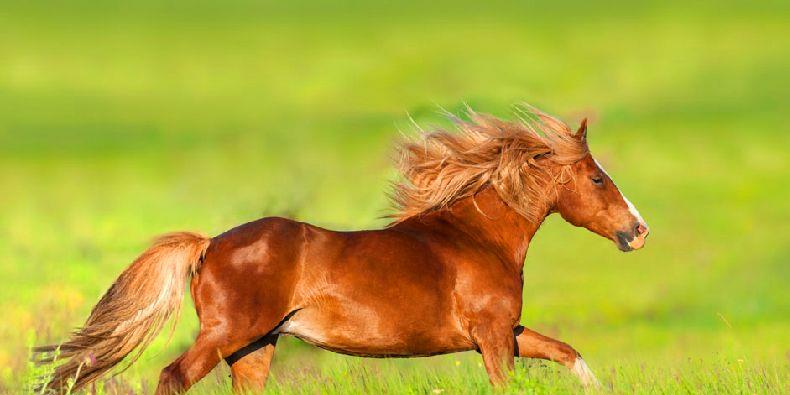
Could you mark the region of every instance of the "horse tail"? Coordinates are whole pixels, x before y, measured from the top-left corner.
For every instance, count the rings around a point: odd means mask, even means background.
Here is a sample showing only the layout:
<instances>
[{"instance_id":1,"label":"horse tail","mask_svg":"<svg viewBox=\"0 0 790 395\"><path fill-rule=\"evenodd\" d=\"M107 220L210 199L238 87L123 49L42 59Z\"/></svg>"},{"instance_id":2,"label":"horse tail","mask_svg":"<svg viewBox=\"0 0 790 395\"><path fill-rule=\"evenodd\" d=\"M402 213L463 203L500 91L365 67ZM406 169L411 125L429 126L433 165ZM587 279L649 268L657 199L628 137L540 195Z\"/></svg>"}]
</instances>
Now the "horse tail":
<instances>
[{"instance_id":1,"label":"horse tail","mask_svg":"<svg viewBox=\"0 0 790 395\"><path fill-rule=\"evenodd\" d=\"M58 392L75 391L96 380L136 350L124 369L131 365L162 329L169 317L174 316L173 329L177 320L187 280L196 273L210 243L210 238L196 233L178 232L161 236L122 273L93 308L84 326L73 332L69 340L61 344L35 347L33 351L35 360L43 364L52 363L57 364L51 376L41 378L39 389L48 389Z\"/></svg>"}]
</instances>

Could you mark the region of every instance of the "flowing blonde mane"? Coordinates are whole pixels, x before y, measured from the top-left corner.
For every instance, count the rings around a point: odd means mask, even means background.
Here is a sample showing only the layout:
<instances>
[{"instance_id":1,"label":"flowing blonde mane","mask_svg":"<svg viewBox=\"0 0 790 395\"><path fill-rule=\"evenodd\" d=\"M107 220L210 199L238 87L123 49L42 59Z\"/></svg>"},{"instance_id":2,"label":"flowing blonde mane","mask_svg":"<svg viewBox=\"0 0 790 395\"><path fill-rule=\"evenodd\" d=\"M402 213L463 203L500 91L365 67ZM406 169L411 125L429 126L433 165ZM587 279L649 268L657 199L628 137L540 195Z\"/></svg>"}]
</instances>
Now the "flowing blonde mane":
<instances>
[{"instance_id":1,"label":"flowing blonde mane","mask_svg":"<svg viewBox=\"0 0 790 395\"><path fill-rule=\"evenodd\" d=\"M487 186L492 186L509 206L530 220L538 220L540 207L533 203L547 191L548 183L568 182L563 173L569 171L569 166L587 155L589 151L583 134L575 134L565 123L533 107L517 107L518 121L507 121L468 110L468 122L451 116L458 129L453 132L441 130L421 131L420 138L400 143L398 147L399 157L397 164L404 180L394 185L391 198L397 211L393 216L396 223L411 217L442 209L462 198L471 196ZM554 174L549 170L558 166L560 170Z\"/></svg>"}]
</instances>

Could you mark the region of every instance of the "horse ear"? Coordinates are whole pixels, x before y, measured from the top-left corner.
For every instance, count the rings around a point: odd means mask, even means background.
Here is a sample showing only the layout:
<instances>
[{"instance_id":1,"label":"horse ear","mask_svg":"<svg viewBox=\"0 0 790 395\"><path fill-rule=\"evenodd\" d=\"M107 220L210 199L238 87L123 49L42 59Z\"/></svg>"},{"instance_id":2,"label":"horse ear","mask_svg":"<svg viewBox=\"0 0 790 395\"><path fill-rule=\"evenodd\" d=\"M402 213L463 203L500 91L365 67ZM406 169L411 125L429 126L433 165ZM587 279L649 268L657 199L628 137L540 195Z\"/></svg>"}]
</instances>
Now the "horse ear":
<instances>
[{"instance_id":1,"label":"horse ear","mask_svg":"<svg viewBox=\"0 0 790 395\"><path fill-rule=\"evenodd\" d=\"M587 117L583 118L575 136L576 137L580 140L584 141L585 139L586 141L587 133Z\"/></svg>"}]
</instances>

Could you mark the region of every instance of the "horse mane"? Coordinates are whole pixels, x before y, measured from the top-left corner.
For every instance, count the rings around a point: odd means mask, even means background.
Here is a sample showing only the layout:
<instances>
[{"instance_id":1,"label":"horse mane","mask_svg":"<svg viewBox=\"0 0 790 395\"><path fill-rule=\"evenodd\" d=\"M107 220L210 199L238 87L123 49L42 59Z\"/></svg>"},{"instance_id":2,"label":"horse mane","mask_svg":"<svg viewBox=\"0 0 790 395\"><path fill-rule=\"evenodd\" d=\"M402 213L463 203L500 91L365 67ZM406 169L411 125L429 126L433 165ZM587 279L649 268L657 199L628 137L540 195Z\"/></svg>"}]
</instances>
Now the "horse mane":
<instances>
[{"instance_id":1,"label":"horse mane","mask_svg":"<svg viewBox=\"0 0 790 395\"><path fill-rule=\"evenodd\" d=\"M397 212L391 216L396 224L409 218L445 208L460 199L474 195L487 186L493 187L506 204L531 221L539 220L541 207L534 202L546 194L550 183L565 183L569 178L569 166L586 156L589 152L584 133L575 134L565 123L531 106L516 107L517 121L507 121L468 109L466 121L448 114L456 126L455 132L438 129L427 131L420 129L419 138L402 141L397 145L398 157L396 164L402 175L402 181L394 183L390 197ZM561 170L552 175L550 169L558 166Z\"/></svg>"}]
</instances>

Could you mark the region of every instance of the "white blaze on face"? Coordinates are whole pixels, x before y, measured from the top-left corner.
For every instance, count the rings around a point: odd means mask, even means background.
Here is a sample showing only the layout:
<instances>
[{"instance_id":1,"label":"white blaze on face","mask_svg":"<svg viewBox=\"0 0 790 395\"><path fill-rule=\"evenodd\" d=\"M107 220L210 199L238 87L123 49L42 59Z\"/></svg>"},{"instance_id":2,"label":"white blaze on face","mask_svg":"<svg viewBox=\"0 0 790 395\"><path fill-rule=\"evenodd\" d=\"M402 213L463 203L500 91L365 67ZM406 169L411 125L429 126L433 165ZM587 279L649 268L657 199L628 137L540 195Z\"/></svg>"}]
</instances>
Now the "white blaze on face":
<instances>
[{"instance_id":1,"label":"white blaze on face","mask_svg":"<svg viewBox=\"0 0 790 395\"><path fill-rule=\"evenodd\" d=\"M620 191L621 196L626 204L628 208L630 213L636 218L638 222L646 226L648 226L644 220L641 215L633 204L627 199L618 187L618 191ZM614 184L614 182L612 178L606 171L598 161L594 159L595 162L599 169L610 178Z\"/></svg>"}]
</instances>

